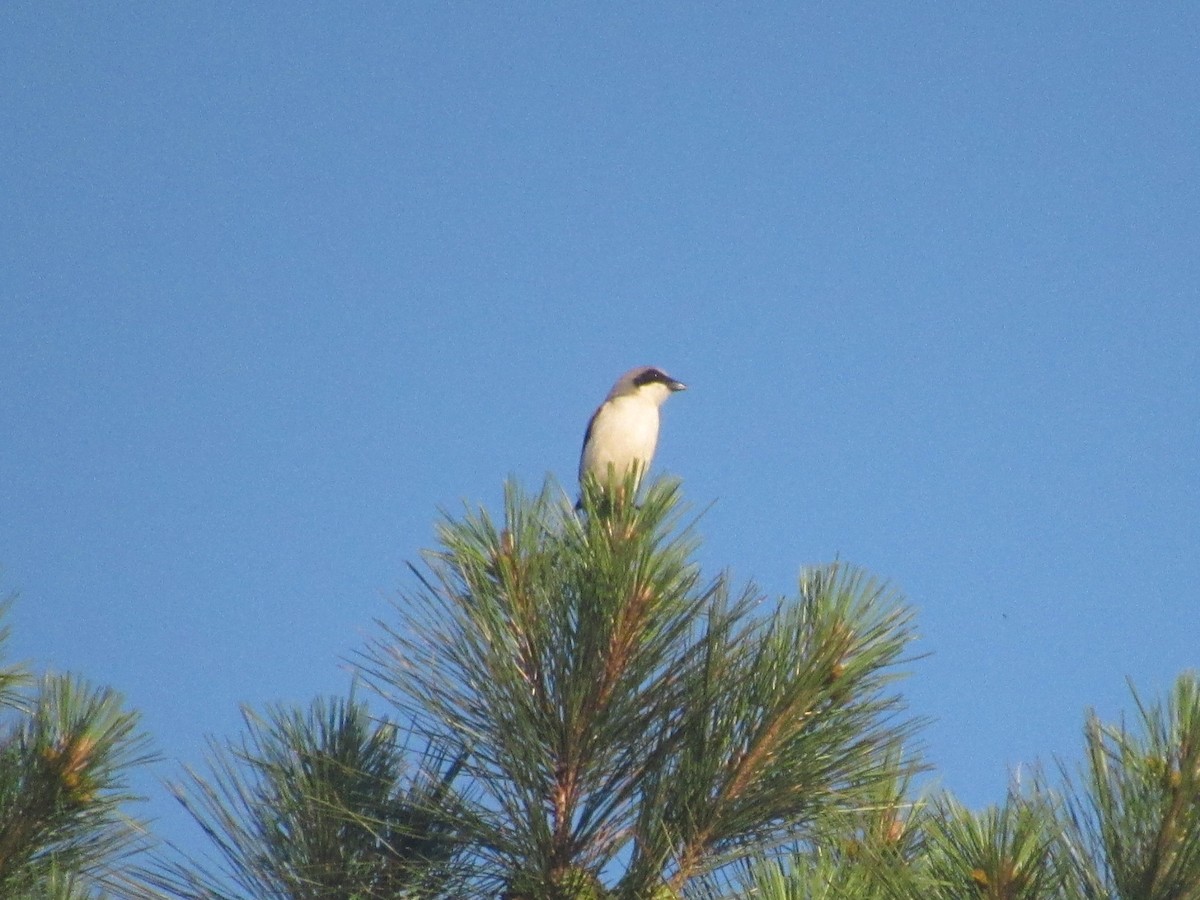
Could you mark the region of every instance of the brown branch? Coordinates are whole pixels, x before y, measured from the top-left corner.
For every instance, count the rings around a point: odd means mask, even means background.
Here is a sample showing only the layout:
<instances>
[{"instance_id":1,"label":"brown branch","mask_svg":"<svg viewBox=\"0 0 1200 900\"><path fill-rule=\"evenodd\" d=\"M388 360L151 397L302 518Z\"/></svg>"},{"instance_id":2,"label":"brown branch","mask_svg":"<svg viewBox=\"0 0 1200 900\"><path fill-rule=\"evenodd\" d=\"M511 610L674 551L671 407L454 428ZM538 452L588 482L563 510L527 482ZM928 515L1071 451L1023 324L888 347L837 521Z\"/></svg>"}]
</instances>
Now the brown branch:
<instances>
[{"instance_id":1,"label":"brown branch","mask_svg":"<svg viewBox=\"0 0 1200 900\"><path fill-rule=\"evenodd\" d=\"M803 720L809 717L812 705L806 697L796 697L779 710L754 742L734 765L732 776L720 790L714 804L718 808L737 799L759 772L761 762L772 755L782 742L780 734L789 720L796 719ZM682 850L677 871L671 881L672 888L680 892L687 881L691 878L712 841L714 827L710 824L693 837ZM804 711L797 715L797 707L804 707Z\"/></svg>"}]
</instances>

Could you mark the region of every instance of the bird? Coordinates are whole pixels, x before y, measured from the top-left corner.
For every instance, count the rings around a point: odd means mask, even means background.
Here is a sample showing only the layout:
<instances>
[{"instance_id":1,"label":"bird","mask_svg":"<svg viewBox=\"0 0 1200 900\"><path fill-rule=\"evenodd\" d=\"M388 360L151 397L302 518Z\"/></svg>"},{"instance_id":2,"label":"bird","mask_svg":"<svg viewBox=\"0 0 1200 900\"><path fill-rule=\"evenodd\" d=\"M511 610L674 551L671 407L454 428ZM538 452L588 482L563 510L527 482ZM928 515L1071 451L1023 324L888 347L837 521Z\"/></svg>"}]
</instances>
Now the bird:
<instances>
[{"instance_id":1,"label":"bird","mask_svg":"<svg viewBox=\"0 0 1200 900\"><path fill-rule=\"evenodd\" d=\"M653 366L639 366L623 374L614 385L603 402L592 415L585 433L579 465L579 478L582 492L586 494L588 481L593 480L605 491L622 487L630 477L635 489L651 463L656 448L660 422L659 408L671 394L686 389L686 385Z\"/></svg>"}]
</instances>

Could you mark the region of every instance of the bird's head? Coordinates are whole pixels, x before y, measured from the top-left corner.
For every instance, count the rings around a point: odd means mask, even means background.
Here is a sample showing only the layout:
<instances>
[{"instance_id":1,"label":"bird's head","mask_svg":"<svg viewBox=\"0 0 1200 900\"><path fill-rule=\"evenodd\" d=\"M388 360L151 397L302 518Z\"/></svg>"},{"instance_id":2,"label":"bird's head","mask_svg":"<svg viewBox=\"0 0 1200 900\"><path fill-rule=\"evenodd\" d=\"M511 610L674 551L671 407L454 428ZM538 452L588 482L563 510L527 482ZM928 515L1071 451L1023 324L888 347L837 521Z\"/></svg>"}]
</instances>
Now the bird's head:
<instances>
[{"instance_id":1,"label":"bird's head","mask_svg":"<svg viewBox=\"0 0 1200 900\"><path fill-rule=\"evenodd\" d=\"M637 395L651 400L660 406L670 394L686 389L686 385L668 375L658 368L650 366L642 366L633 369L626 373L617 381L609 395L609 400L620 396Z\"/></svg>"}]
</instances>

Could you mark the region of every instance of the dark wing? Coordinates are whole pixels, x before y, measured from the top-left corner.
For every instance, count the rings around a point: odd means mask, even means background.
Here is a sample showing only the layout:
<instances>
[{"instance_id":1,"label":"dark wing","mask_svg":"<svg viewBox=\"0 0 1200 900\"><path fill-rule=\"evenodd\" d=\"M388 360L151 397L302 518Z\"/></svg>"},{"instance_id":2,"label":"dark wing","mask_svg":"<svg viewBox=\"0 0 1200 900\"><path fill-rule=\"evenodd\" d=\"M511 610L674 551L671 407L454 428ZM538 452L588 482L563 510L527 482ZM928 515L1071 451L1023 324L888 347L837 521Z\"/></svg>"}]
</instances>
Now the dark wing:
<instances>
[{"instance_id":1,"label":"dark wing","mask_svg":"<svg viewBox=\"0 0 1200 900\"><path fill-rule=\"evenodd\" d=\"M594 424L600 411L603 407L602 403L593 413L588 422L581 447L580 456L580 473L582 476L582 469L583 457L591 437Z\"/></svg>"}]
</instances>

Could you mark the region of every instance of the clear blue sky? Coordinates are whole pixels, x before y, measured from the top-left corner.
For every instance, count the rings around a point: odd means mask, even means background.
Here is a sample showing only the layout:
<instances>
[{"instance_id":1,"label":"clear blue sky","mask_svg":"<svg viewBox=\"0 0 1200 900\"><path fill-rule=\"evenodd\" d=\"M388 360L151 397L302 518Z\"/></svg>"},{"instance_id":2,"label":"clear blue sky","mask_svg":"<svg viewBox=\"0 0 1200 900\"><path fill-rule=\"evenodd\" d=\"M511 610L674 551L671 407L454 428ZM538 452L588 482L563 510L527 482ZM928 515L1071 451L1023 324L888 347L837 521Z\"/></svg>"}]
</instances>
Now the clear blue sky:
<instances>
[{"instance_id":1,"label":"clear blue sky","mask_svg":"<svg viewBox=\"0 0 1200 900\"><path fill-rule=\"evenodd\" d=\"M17 595L14 651L39 667L73 670L123 691L166 757L160 776L201 760L204 735L236 735L239 702L298 701L347 688L345 663L398 593L415 585L404 564L430 545L437 509L497 503L504 478L572 480L585 421L617 375L634 364L657 363L692 387L667 405L656 469L679 476L702 519L704 566L790 594L801 565L842 557L893 581L919 609L921 659L904 687L944 784L974 807L1000 799L1011 767L1058 754L1077 759L1085 707L1111 717L1128 706L1126 676L1152 695L1200 660L1200 11L1186 4L210 4L8 2L0 10L0 589ZM144 782L166 837L194 839L153 779Z\"/></svg>"}]
</instances>

